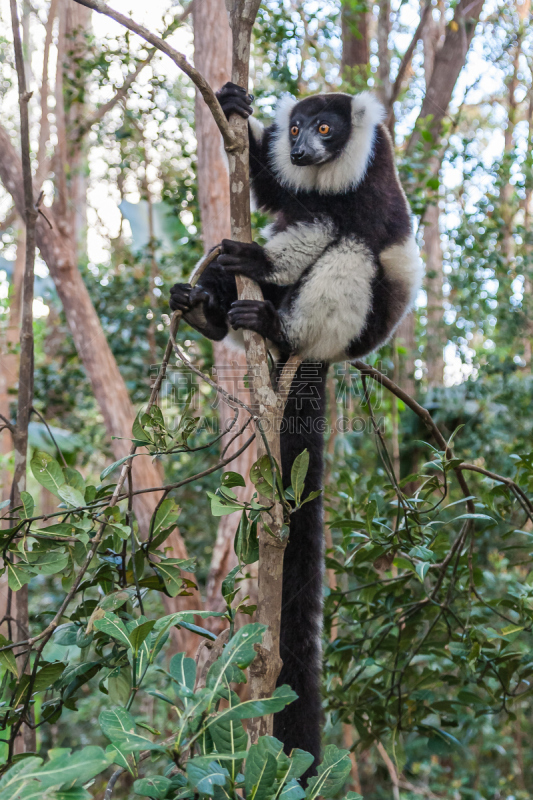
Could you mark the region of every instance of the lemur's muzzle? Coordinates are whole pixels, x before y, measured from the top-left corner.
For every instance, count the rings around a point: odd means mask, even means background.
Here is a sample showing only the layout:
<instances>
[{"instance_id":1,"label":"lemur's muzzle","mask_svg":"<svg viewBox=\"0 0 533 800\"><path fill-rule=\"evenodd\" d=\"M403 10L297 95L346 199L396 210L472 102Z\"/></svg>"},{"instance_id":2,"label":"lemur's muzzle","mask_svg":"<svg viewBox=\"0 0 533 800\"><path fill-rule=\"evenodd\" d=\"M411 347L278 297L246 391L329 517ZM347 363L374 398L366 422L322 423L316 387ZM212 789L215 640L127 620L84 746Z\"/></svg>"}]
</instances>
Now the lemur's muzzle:
<instances>
[{"instance_id":1,"label":"lemur's muzzle","mask_svg":"<svg viewBox=\"0 0 533 800\"><path fill-rule=\"evenodd\" d=\"M314 152L311 152L303 148L293 148L290 158L293 165L302 166L310 165L314 163L316 156Z\"/></svg>"},{"instance_id":2,"label":"lemur's muzzle","mask_svg":"<svg viewBox=\"0 0 533 800\"><path fill-rule=\"evenodd\" d=\"M306 131L302 131L292 146L290 157L292 165L305 166L315 164L323 159L323 153L319 153L313 136Z\"/></svg>"}]
</instances>

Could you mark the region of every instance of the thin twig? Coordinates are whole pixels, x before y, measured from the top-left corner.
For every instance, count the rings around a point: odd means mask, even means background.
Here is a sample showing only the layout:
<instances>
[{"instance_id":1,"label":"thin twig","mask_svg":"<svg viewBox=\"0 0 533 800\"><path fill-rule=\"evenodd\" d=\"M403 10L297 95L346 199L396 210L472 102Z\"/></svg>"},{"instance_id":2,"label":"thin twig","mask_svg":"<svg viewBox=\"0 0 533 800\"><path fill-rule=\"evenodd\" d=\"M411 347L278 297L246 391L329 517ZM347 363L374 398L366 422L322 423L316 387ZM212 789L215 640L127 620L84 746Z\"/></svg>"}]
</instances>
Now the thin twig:
<instances>
[{"instance_id":1,"label":"thin twig","mask_svg":"<svg viewBox=\"0 0 533 800\"><path fill-rule=\"evenodd\" d=\"M352 363L363 374L365 374L372 378L398 397L420 418L431 431L437 443L445 455L446 459L450 460L454 458L454 454L427 409L422 406L389 378L378 370L356 358ZM460 468L456 466L453 468L456 474L458 482L465 497L468 510L470 514L475 512L475 508L470 491Z\"/></svg>"},{"instance_id":2,"label":"thin twig","mask_svg":"<svg viewBox=\"0 0 533 800\"><path fill-rule=\"evenodd\" d=\"M83 136L92 126L98 122L118 104L121 100L125 98L129 90L143 69L150 64L158 48L155 47L149 50L147 57L138 63L133 72L129 73L124 80L122 85L117 90L115 94L110 100L103 104L89 117L81 122L77 129L73 133L73 138L77 140ZM161 36L163 41L176 30L186 19L190 15L195 1L191 0L180 14L177 15Z\"/></svg>"},{"instance_id":3,"label":"thin twig","mask_svg":"<svg viewBox=\"0 0 533 800\"><path fill-rule=\"evenodd\" d=\"M55 19L57 11L58 0L51 0L45 30L45 40L43 52L43 63L40 94L41 102L41 115L37 159L37 168L35 174L35 184L39 189L42 184L44 178L48 170L48 165L46 161L46 147L49 136L50 127L48 117L49 108L48 105L49 83L48 76L50 51L52 43L53 29Z\"/></svg>"},{"instance_id":4,"label":"thin twig","mask_svg":"<svg viewBox=\"0 0 533 800\"><path fill-rule=\"evenodd\" d=\"M388 104L388 112L386 124L389 125L392 118L394 104L400 93L405 74L411 62L415 47L418 41L421 37L432 8L431 0L426 4L421 15L420 20L410 43L401 61L396 79L392 87L391 94Z\"/></svg>"},{"instance_id":5,"label":"thin twig","mask_svg":"<svg viewBox=\"0 0 533 800\"><path fill-rule=\"evenodd\" d=\"M20 339L19 381L16 425L13 435L15 462L11 494L12 507L20 505L21 492L26 489L28 430L33 399L33 357L34 351L33 320L34 273L35 251L35 229L38 212L34 203L31 159L28 104L32 93L27 92L24 61L17 4L17 0L10 0L10 6L19 97L21 156L24 199L24 219L26 232ZM28 590L26 586L19 589L16 607L17 624L21 629L29 627L28 614ZM12 725L10 736L8 759L12 759L15 741L28 714L28 706ZM23 731L24 748L26 752L35 749L35 733L26 727ZM30 652L21 671L25 672L29 663Z\"/></svg>"},{"instance_id":6,"label":"thin twig","mask_svg":"<svg viewBox=\"0 0 533 800\"><path fill-rule=\"evenodd\" d=\"M3 422L4 423L3 427L7 428L12 434L15 432L15 426L2 414L0 414L0 418Z\"/></svg>"},{"instance_id":7,"label":"thin twig","mask_svg":"<svg viewBox=\"0 0 533 800\"><path fill-rule=\"evenodd\" d=\"M137 23L129 17L113 9L101 0L74 0L79 4L105 15L137 34L170 57L175 64L191 79L199 91L210 110L223 138L227 150L233 150L240 147L225 116L212 88L201 74L187 61L186 57L158 36Z\"/></svg>"},{"instance_id":8,"label":"thin twig","mask_svg":"<svg viewBox=\"0 0 533 800\"><path fill-rule=\"evenodd\" d=\"M33 405L31 411L36 414L40 418L42 422L45 426L50 437L62 461L65 468L68 468L68 465L60 448L55 438L47 421L37 409Z\"/></svg>"}]
</instances>

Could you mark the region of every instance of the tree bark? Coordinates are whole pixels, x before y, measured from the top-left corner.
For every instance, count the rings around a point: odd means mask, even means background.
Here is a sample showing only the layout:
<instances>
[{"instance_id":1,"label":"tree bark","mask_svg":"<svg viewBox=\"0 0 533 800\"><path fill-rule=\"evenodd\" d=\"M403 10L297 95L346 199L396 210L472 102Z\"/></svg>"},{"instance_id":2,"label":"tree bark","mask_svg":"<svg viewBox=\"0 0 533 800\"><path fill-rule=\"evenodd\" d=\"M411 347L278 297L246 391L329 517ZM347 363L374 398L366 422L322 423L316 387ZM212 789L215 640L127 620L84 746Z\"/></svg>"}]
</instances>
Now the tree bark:
<instances>
[{"instance_id":1,"label":"tree bark","mask_svg":"<svg viewBox=\"0 0 533 800\"><path fill-rule=\"evenodd\" d=\"M442 252L439 223L440 215L438 189L424 215L423 224L424 249L426 266L425 286L427 295L425 360L426 364L428 389L443 385L444 371L443 338L444 334L443 321L443 273ZM424 71L426 87L429 87L434 69L436 57L441 45L441 39L444 32L444 10L441 4L440 10L441 16L438 22L430 15L422 33L424 53ZM438 173L440 166L436 161L434 171Z\"/></svg>"},{"instance_id":2,"label":"tree bark","mask_svg":"<svg viewBox=\"0 0 533 800\"><path fill-rule=\"evenodd\" d=\"M353 77L358 71L360 67L362 75L369 60L368 27L368 12L367 8L362 9L358 7L354 8L354 0L343 0L341 7L341 26L342 46L341 73L347 77ZM359 0L357 0L357 6L359 6Z\"/></svg>"},{"instance_id":3,"label":"tree bark","mask_svg":"<svg viewBox=\"0 0 533 800\"><path fill-rule=\"evenodd\" d=\"M60 90L65 69L65 38L68 26L71 31L81 31L80 25L88 23L74 14L67 19L63 13L60 18L62 36L58 44L61 67L58 71L59 87L56 87L56 115L58 119L58 144L55 161L57 200L52 209L46 209L46 215L52 227L40 216L36 228L37 245L54 281L78 353L86 371L93 393L102 413L108 437L130 437L135 411L87 290L77 266L78 239L76 231L82 227L77 210L83 185L78 179L80 172L79 159L75 158L73 183L69 186L64 168L72 154L69 150L67 119L62 111L63 97ZM20 215L24 213L21 164L6 130L0 127L0 179L13 198ZM148 456L140 456L133 461L133 477L136 488L146 488L162 484L160 473ZM147 493L135 496L134 507L141 533L148 531L151 517L159 497L159 493ZM168 613L185 608L200 608L200 597L196 591L189 598L169 598L163 594L163 602ZM187 558L187 551L177 528L166 541L174 557ZM128 455L129 443L122 438L113 438L111 444L115 459ZM181 647L191 649L194 645L191 635L173 629ZM69 8L88 13L84 8L69 3Z\"/></svg>"},{"instance_id":4,"label":"tree bark","mask_svg":"<svg viewBox=\"0 0 533 800\"><path fill-rule=\"evenodd\" d=\"M378 68L378 94L386 109L388 109L391 101L392 89L390 78L390 59L389 38L391 31L391 11L390 0L380 0L379 9L377 38L378 48L378 57L379 61Z\"/></svg>"},{"instance_id":5,"label":"tree bark","mask_svg":"<svg viewBox=\"0 0 533 800\"><path fill-rule=\"evenodd\" d=\"M34 268L35 260L35 226L38 214L33 198L33 193L28 105L31 94L27 92L26 72L16 0L10 0L15 60L18 83L20 122L22 184L22 216L25 226L24 268L22 278L22 293L20 311L20 354L18 374L18 388L16 424L13 433L14 459L14 470L11 491L11 509L20 506L22 493L26 491L29 425L33 400L34 343L33 328ZM29 625L28 588L26 584L17 591L15 606L17 637L27 638L30 634ZM22 718L12 727L15 738L15 752L34 752L36 748L36 733L27 720L22 723ZM31 663L26 662L21 671L31 672ZM26 50L29 54L30 42L26 40ZM21 730L22 737L16 737Z\"/></svg>"},{"instance_id":6,"label":"tree bark","mask_svg":"<svg viewBox=\"0 0 533 800\"><path fill-rule=\"evenodd\" d=\"M426 266L425 288L427 297L426 324L426 338L424 358L426 363L428 388L443 385L444 369L443 340L444 336L443 323L443 275L442 252L439 224L440 212L437 202L428 207L424 216L424 247Z\"/></svg>"},{"instance_id":7,"label":"tree bark","mask_svg":"<svg viewBox=\"0 0 533 800\"><path fill-rule=\"evenodd\" d=\"M198 91L195 106L195 124L196 128L198 191L201 215L203 244L206 251L231 235L229 178L227 162L221 146L216 123ZM212 87L219 88L231 77L231 34L224 0L204 0L193 5L193 17L195 52L194 57L195 65ZM222 610L221 584L226 575L238 563L232 544L241 514L237 513L220 518L206 589L206 606L213 610ZM244 387L243 379L247 368L245 352L225 342L214 342L213 346L218 383L227 391L250 405L250 391ZM254 443L233 462L232 469L247 478L251 467L257 457ZM219 422L221 431L231 419L227 405L221 403L219 407ZM257 591L251 580L240 586L244 594L249 594L254 604ZM252 491L249 486L234 489L240 500L248 500ZM229 454L242 446L250 432L246 432L232 444ZM219 634L225 622L213 617L211 628Z\"/></svg>"},{"instance_id":8,"label":"tree bark","mask_svg":"<svg viewBox=\"0 0 533 800\"><path fill-rule=\"evenodd\" d=\"M436 56L432 75L424 97L418 121L431 117L426 126L434 141L437 142L441 131L441 126L446 113L459 75L465 63L468 52L485 0L459 0L452 21L448 24L443 44ZM412 153L421 138L421 127L417 125L408 143L407 154ZM424 141L422 146L426 149L432 144Z\"/></svg>"},{"instance_id":9,"label":"tree bark","mask_svg":"<svg viewBox=\"0 0 533 800\"><path fill-rule=\"evenodd\" d=\"M264 505L271 505L269 516L270 531L259 525L258 602L256 620L266 628L261 647L257 646L258 655L250 667L250 689L252 698L269 697L274 690L281 667L281 660L279 656L283 563L286 541L283 537L283 510L280 503L263 498ZM245 330L243 334L254 410L258 418L257 450L260 457L267 454L279 464L281 463L279 433L285 403L280 398L286 397L298 362L290 358L280 380L277 395L271 384L266 347L263 338L254 332ZM233 114L230 121L236 144L228 153L230 180L230 214L232 239L251 242L248 138L247 121ZM232 32L232 81L244 87L248 86L251 35L260 0L226 0ZM258 285L243 276L236 276L239 299L263 300L262 293ZM269 715L252 721L249 726L252 742L256 742L259 736L272 733L273 717Z\"/></svg>"}]
</instances>

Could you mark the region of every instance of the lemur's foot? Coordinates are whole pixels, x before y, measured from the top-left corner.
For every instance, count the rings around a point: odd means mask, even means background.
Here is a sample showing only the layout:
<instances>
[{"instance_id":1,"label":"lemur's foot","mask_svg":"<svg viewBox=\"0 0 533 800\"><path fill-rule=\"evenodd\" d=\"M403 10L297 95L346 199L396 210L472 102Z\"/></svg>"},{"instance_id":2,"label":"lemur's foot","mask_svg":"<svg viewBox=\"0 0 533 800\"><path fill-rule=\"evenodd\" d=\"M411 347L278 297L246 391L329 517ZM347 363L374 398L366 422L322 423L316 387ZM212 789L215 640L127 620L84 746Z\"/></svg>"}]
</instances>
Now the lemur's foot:
<instances>
[{"instance_id":1,"label":"lemur's foot","mask_svg":"<svg viewBox=\"0 0 533 800\"><path fill-rule=\"evenodd\" d=\"M251 105L253 101L253 95L248 94L246 89L231 82L227 82L220 90L215 93L225 115L228 119L233 112L246 119L254 112Z\"/></svg>"},{"instance_id":2,"label":"lemur's foot","mask_svg":"<svg viewBox=\"0 0 533 800\"><path fill-rule=\"evenodd\" d=\"M203 302L209 301L210 297L208 293L200 287L193 287L189 284L183 283L178 283L173 286L170 291L170 307L173 311L180 310L184 315Z\"/></svg>"},{"instance_id":3,"label":"lemur's foot","mask_svg":"<svg viewBox=\"0 0 533 800\"><path fill-rule=\"evenodd\" d=\"M235 330L241 328L254 331L258 333L265 338L277 343L283 340L281 323L280 318L276 309L270 301L239 300L233 302L228 314L228 318L230 323Z\"/></svg>"},{"instance_id":4,"label":"lemur's foot","mask_svg":"<svg viewBox=\"0 0 533 800\"><path fill-rule=\"evenodd\" d=\"M234 275L239 274L244 275L256 281L265 280L271 269L271 266L262 247L255 243L245 243L224 239L221 243L222 253L218 256L217 263L220 266L227 272Z\"/></svg>"}]
</instances>

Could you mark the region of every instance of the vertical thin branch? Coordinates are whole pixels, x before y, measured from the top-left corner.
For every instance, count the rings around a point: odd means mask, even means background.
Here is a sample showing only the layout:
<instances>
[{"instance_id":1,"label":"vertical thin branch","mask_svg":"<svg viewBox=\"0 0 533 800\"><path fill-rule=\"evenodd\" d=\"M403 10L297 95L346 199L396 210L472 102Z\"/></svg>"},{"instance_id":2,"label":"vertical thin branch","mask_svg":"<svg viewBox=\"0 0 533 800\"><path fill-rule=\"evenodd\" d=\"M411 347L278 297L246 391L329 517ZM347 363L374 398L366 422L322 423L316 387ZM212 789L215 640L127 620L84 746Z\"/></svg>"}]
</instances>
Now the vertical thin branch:
<instances>
[{"instance_id":1,"label":"vertical thin branch","mask_svg":"<svg viewBox=\"0 0 533 800\"><path fill-rule=\"evenodd\" d=\"M33 400L33 298L35 243L35 227L38 213L33 200L32 174L31 170L28 103L32 94L27 91L19 20L16 0L10 0L17 78L18 76L22 167L25 210L24 219L26 227L26 242L20 341L20 359L17 416L16 428L13 436L15 453L14 477L12 487L12 506L20 505L20 494L26 487L28 428ZM27 585L17 593L17 621L19 629L29 632ZM35 732L28 726L24 726L24 751L31 751L35 750Z\"/></svg>"},{"instance_id":2,"label":"vertical thin branch","mask_svg":"<svg viewBox=\"0 0 533 800\"><path fill-rule=\"evenodd\" d=\"M37 160L37 169L35 175L35 184L39 190L46 174L47 169L46 152L46 145L49 137L50 127L48 118L49 108L48 104L49 86L49 62L54 23L57 12L58 0L51 0L45 32L45 40L43 54L43 63L40 96L41 102L41 116Z\"/></svg>"},{"instance_id":3,"label":"vertical thin branch","mask_svg":"<svg viewBox=\"0 0 533 800\"><path fill-rule=\"evenodd\" d=\"M281 666L279 654L283 561L286 542L282 540L283 510L278 502L270 510L269 534L260 526L259 537L258 595L257 621L267 626L262 646L257 648L258 656L253 663L250 672L251 696L256 698L269 696L274 690ZM265 343L261 336L251 331L244 331L244 341L254 407L264 434L257 439L259 456L268 452L280 464L279 433L284 404L281 391L279 400L271 384ZM228 152L230 181L230 210L232 239L251 242L249 179L248 123L234 114L229 121L237 144ZM226 0L232 34L232 82L244 87L248 87L251 32L259 6L259 0ZM264 299L259 286L248 278L237 276L238 298L260 300ZM252 742L257 741L258 736L272 733L273 717L269 716L253 721L249 727ZM280 380L281 387L292 380L294 363L287 363L287 370Z\"/></svg>"}]
</instances>

